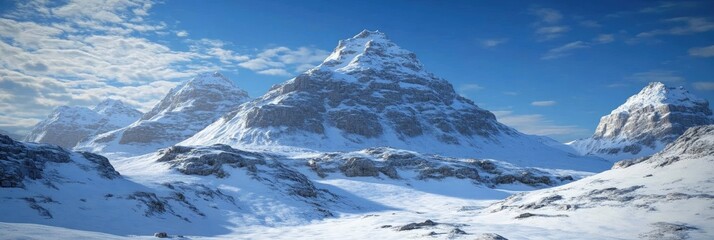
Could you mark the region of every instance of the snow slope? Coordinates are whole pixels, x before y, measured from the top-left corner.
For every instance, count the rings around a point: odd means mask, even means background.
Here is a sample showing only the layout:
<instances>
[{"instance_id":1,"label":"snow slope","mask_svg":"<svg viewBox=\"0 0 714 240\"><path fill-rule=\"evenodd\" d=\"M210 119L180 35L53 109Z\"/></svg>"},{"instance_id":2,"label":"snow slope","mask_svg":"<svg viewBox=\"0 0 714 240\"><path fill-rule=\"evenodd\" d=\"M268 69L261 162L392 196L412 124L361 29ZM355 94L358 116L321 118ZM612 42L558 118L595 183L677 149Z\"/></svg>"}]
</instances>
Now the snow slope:
<instances>
[{"instance_id":1,"label":"snow slope","mask_svg":"<svg viewBox=\"0 0 714 240\"><path fill-rule=\"evenodd\" d=\"M136 121L125 127L93 137L80 143L76 149L111 155L135 156L155 151L161 148L167 147L186 139L202 129L222 115L234 109L249 99L247 93L239 88L230 80L217 72L201 74L190 80L174 88L148 112Z\"/></svg>"},{"instance_id":2,"label":"snow slope","mask_svg":"<svg viewBox=\"0 0 714 240\"><path fill-rule=\"evenodd\" d=\"M121 176L105 157L87 152L70 152L53 145L16 142L4 136L0 137L0 211L0 222L13 223L32 223L86 231L95 231L124 236L149 234L158 231L209 236L230 233L232 229L247 225L275 226L304 224L310 221L333 216L335 210L354 211L360 208L379 210L377 206L350 203L344 195L337 195L318 187L303 175L266 155L244 152L218 145L199 149L171 148L149 158L129 160L117 170L131 174ZM216 169L215 161L221 162Z\"/></svg>"},{"instance_id":3,"label":"snow slope","mask_svg":"<svg viewBox=\"0 0 714 240\"><path fill-rule=\"evenodd\" d=\"M54 144L67 148L71 148L75 146L82 140L95 135L126 126L137 119L141 116L141 112L125 105L119 100L107 99L97 105L92 109L81 107L62 106L57 108L44 120L38 123L24 139L26 141Z\"/></svg>"},{"instance_id":4,"label":"snow slope","mask_svg":"<svg viewBox=\"0 0 714 240\"><path fill-rule=\"evenodd\" d=\"M714 123L714 117L706 100L695 96L682 87L667 87L663 83L653 82L642 89L639 93L628 98L626 102L614 110L608 115L602 117L596 131L591 138L577 140L567 143L582 155L594 155L615 161L630 158L649 156L663 149L665 145L673 141L690 127Z\"/></svg>"},{"instance_id":5,"label":"snow slope","mask_svg":"<svg viewBox=\"0 0 714 240\"><path fill-rule=\"evenodd\" d=\"M351 38L340 41L333 53L320 65L296 77L274 87L266 94L241 106L235 111L222 117L204 129L180 144L194 146L220 143L242 148L296 151L352 151L372 147L383 146L448 156L490 158L510 161L521 166L561 168L595 171L600 171L609 167L609 163L593 157L580 157L552 146L542 138L523 134L498 122L492 113L475 105L472 101L458 95L450 83L426 71L414 54L395 45L382 32L365 31Z\"/></svg>"},{"instance_id":6,"label":"snow slope","mask_svg":"<svg viewBox=\"0 0 714 240\"><path fill-rule=\"evenodd\" d=\"M714 124L690 128L675 141L654 156L620 162L611 170L559 187L514 195L482 211L488 218L496 223L516 222L520 224L554 229L566 226L572 231L585 232L601 231L613 238L683 239L688 236L694 239L714 239L714 211L712 207L714 203Z\"/></svg>"}]
</instances>

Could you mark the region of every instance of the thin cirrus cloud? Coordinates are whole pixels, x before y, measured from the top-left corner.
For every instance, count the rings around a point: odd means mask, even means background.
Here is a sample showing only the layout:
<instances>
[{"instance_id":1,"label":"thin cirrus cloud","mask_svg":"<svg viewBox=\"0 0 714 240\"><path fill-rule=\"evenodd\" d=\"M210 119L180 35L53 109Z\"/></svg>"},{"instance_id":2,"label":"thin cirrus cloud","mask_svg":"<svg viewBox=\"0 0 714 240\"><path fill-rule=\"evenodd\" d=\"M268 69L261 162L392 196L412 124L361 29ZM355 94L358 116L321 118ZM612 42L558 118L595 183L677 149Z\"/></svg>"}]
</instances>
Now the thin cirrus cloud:
<instances>
[{"instance_id":1,"label":"thin cirrus cloud","mask_svg":"<svg viewBox=\"0 0 714 240\"><path fill-rule=\"evenodd\" d=\"M714 45L709 45L711 46L690 48L688 52L690 56L698 57L702 57L706 58L710 57L714 57Z\"/></svg>"},{"instance_id":2,"label":"thin cirrus cloud","mask_svg":"<svg viewBox=\"0 0 714 240\"><path fill-rule=\"evenodd\" d=\"M326 55L325 51L306 46L295 49L279 47L280 51L265 50L256 54L236 52L232 43L213 39L190 39L188 31L170 29L165 23L150 20L150 10L156 3L146 0L87 1L74 1L55 3L39 0L17 2L16 7L0 17L0 67L0 98L4 99L0 107L0 127L17 134L23 134L29 131L29 127L46 116L57 106L64 105L91 106L106 98L119 99L146 112L171 88L200 72L217 71L236 71L240 67L265 75L287 75L293 70L301 70L320 62ZM189 50L177 50L167 46L163 37L182 37ZM255 66L263 60L269 60L276 63L266 63L268 67L244 67L239 64L250 62ZM152 40L145 36L155 36L158 40Z\"/></svg>"},{"instance_id":3,"label":"thin cirrus cloud","mask_svg":"<svg viewBox=\"0 0 714 240\"><path fill-rule=\"evenodd\" d=\"M480 41L481 46L485 48L492 48L505 43L509 40L505 38L496 38L494 39L485 39Z\"/></svg>"},{"instance_id":4,"label":"thin cirrus cloud","mask_svg":"<svg viewBox=\"0 0 714 240\"><path fill-rule=\"evenodd\" d=\"M693 82L692 84L695 89L703 91L714 91L714 82Z\"/></svg>"},{"instance_id":5,"label":"thin cirrus cloud","mask_svg":"<svg viewBox=\"0 0 714 240\"><path fill-rule=\"evenodd\" d=\"M563 15L557 10L549 8L531 8L529 12L532 15L536 16L538 19L533 25L536 27L535 34L539 42L540 41L546 41L558 38L570 30L570 27L560 24L563 17Z\"/></svg>"},{"instance_id":6,"label":"thin cirrus cloud","mask_svg":"<svg viewBox=\"0 0 714 240\"><path fill-rule=\"evenodd\" d=\"M557 104L557 102L552 100L547 100L543 101L535 101L531 102L531 104L532 106L543 107L553 106Z\"/></svg>"},{"instance_id":7,"label":"thin cirrus cloud","mask_svg":"<svg viewBox=\"0 0 714 240\"><path fill-rule=\"evenodd\" d=\"M589 44L583 41L574 41L576 42L571 42L555 48L549 50L540 58L543 60L550 60L560 58L571 55L574 50L585 48L590 48Z\"/></svg>"},{"instance_id":8,"label":"thin cirrus cloud","mask_svg":"<svg viewBox=\"0 0 714 240\"><path fill-rule=\"evenodd\" d=\"M484 88L483 87L477 84L462 84L464 85L460 85L458 89L459 89L460 92L464 92L480 90Z\"/></svg>"},{"instance_id":9,"label":"thin cirrus cloud","mask_svg":"<svg viewBox=\"0 0 714 240\"><path fill-rule=\"evenodd\" d=\"M329 53L324 50L305 47L301 47L294 50L286 47L279 47L275 48L267 49L257 54L254 58L239 64L241 67L256 71L260 74L271 75L281 75L286 76L291 74L285 68L289 66L296 72L301 72L313 67L326 58ZM278 71L279 69L283 71Z\"/></svg>"},{"instance_id":10,"label":"thin cirrus cloud","mask_svg":"<svg viewBox=\"0 0 714 240\"><path fill-rule=\"evenodd\" d=\"M670 28L664 29L657 29L640 33L636 36L641 38L652 37L660 35L686 35L698 33L706 32L714 30L714 22L709 21L709 19L701 17L677 17L663 20L662 22L669 24L676 25Z\"/></svg>"}]
</instances>

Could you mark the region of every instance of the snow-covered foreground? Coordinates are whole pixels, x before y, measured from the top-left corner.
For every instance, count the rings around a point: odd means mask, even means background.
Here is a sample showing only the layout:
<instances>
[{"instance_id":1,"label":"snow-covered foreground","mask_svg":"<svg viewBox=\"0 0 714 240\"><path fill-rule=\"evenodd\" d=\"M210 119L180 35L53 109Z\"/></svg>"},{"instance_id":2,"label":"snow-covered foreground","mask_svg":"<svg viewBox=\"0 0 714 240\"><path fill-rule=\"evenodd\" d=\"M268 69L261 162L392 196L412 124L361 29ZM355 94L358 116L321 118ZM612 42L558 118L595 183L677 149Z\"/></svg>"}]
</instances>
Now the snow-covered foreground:
<instances>
[{"instance_id":1,"label":"snow-covered foreground","mask_svg":"<svg viewBox=\"0 0 714 240\"><path fill-rule=\"evenodd\" d=\"M473 211L483 208L509 195L511 191L476 187L467 182L452 180L417 182L383 181L365 177L353 179L342 178L319 181L319 186L336 192L348 191L356 197L352 201L362 201L367 200L384 206L386 210L354 213L343 213L336 217L313 221L298 225L266 226L261 225L237 226L230 228L228 234L209 236L191 235L180 232L168 232L173 237L180 235L192 239L367 239L377 236L381 239L444 239L448 238L465 239L472 239L484 233L497 233L509 239L557 239L581 237L581 233L563 231L558 229L552 230L517 224L489 224L490 219L476 216ZM2 238L48 239L46 237L68 239L89 238L113 239L111 238L149 238L152 232L147 232L145 236L138 235L122 236L41 225L18 223L0 223L0 232L9 233ZM418 223L433 220L438 225L419 229L398 232L399 227L413 222ZM449 234L456 228L466 231L466 235ZM591 239L604 239L603 235L592 235ZM434 231L436 235L428 235Z\"/></svg>"},{"instance_id":2,"label":"snow-covered foreground","mask_svg":"<svg viewBox=\"0 0 714 240\"><path fill-rule=\"evenodd\" d=\"M211 239L496 239L493 234L512 239L712 239L714 226L714 125L692 128L661 152L651 157L622 162L614 169L590 176L584 172L569 170L526 168L495 160L451 158L388 148L371 148L353 152L307 153L290 156L238 150L224 145L197 147L174 146L155 153L129 158L112 160L113 169L95 155L68 152L51 146L21 143L3 139L10 166L22 168L20 156L33 155L59 160L36 165L41 173L30 173L31 179L11 182L15 187L3 188L0 209L4 214L0 216L0 239L72 239L153 238L152 233L166 231L171 238Z\"/></svg>"}]
</instances>

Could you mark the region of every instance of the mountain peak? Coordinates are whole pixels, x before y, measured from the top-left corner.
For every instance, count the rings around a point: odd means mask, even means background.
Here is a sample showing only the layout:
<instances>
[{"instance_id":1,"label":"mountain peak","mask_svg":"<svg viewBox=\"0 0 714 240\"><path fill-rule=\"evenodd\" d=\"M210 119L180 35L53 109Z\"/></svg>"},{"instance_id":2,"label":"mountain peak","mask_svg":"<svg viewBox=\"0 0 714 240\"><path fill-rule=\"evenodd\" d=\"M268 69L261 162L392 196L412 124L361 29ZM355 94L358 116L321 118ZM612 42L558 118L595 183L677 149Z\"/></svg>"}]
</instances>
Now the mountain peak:
<instances>
[{"instance_id":1,"label":"mountain peak","mask_svg":"<svg viewBox=\"0 0 714 240\"><path fill-rule=\"evenodd\" d=\"M131 107L125 104L121 100L111 99L106 99L96 105L92 110L98 113L106 115L108 114L110 115L115 112L138 112L138 111Z\"/></svg>"},{"instance_id":2,"label":"mountain peak","mask_svg":"<svg viewBox=\"0 0 714 240\"><path fill-rule=\"evenodd\" d=\"M393 73L400 73L414 75L428 75L414 53L402 48L390 41L384 33L377 31L372 31L364 30L351 38L339 41L338 45L335 49L324 61L317 69L347 73L353 73L371 70L372 71L380 71L386 69Z\"/></svg>"},{"instance_id":3,"label":"mountain peak","mask_svg":"<svg viewBox=\"0 0 714 240\"><path fill-rule=\"evenodd\" d=\"M676 87L669 87L660 82L651 82L646 86L637 94L629 97L627 101L616 109L612 111L612 114L621 113L627 113L641 109L650 106L657 108L663 105L668 105L688 107L696 107L700 105L708 105L707 101L693 95L682 86Z\"/></svg>"},{"instance_id":4,"label":"mountain peak","mask_svg":"<svg viewBox=\"0 0 714 240\"><path fill-rule=\"evenodd\" d=\"M190 80L184 83L182 87L187 86L197 86L216 85L220 85L230 87L235 87L234 83L229 79L219 72L214 72L212 73L209 72L205 73L200 73Z\"/></svg>"},{"instance_id":5,"label":"mountain peak","mask_svg":"<svg viewBox=\"0 0 714 240\"><path fill-rule=\"evenodd\" d=\"M651 82L638 93L628 98L626 102L614 110L608 115L602 117L595 132L591 138L574 141L570 144L580 153L597 155L608 159L615 160L647 156L660 150L667 144L673 141L690 127L714 123L708 102L691 94L683 87L668 87L660 82Z\"/></svg>"},{"instance_id":6,"label":"mountain peak","mask_svg":"<svg viewBox=\"0 0 714 240\"><path fill-rule=\"evenodd\" d=\"M378 30L372 31L365 29L353 37L354 38L372 38L372 39L376 38L387 39L386 34L383 33Z\"/></svg>"}]
</instances>

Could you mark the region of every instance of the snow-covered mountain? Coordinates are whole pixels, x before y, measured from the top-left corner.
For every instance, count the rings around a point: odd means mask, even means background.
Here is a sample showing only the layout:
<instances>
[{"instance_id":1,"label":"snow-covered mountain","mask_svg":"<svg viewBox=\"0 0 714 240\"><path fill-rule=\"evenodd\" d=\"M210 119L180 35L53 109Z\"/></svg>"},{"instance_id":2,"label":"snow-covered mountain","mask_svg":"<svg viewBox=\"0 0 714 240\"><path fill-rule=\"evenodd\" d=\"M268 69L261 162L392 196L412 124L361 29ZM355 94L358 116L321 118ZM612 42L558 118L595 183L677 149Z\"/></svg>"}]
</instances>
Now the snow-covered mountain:
<instances>
[{"instance_id":1,"label":"snow-covered mountain","mask_svg":"<svg viewBox=\"0 0 714 240\"><path fill-rule=\"evenodd\" d=\"M619 160L650 155L660 150L667 144L673 141L690 127L714 123L714 118L710 109L708 101L695 96L682 87L667 87L663 83L653 82L648 85L637 94L630 97L625 103L614 110L608 115L602 117L598 126L592 137L571 142L568 144L584 155L594 155L613 160Z\"/></svg>"},{"instance_id":2,"label":"snow-covered mountain","mask_svg":"<svg viewBox=\"0 0 714 240\"><path fill-rule=\"evenodd\" d=\"M288 81L273 87L265 95L241 106L238 110L224 116L181 144L186 145L227 144L232 146L270 148L276 150L275 146L293 147L324 151L348 151L381 146L454 156L472 156L508 160L522 166L539 166L602 170L607 164L591 158L580 158L550 146L541 138L523 134L498 122L492 113L477 106L470 100L457 94L450 83L427 72L413 53L403 49L393 43L382 32L366 30L351 38L340 41L336 49L318 66Z\"/></svg>"},{"instance_id":3,"label":"snow-covered mountain","mask_svg":"<svg viewBox=\"0 0 714 240\"><path fill-rule=\"evenodd\" d=\"M514 195L484 210L483 213L490 215L489 220L496 224L516 222L523 225L534 226L557 229L567 225L567 230L581 233L598 232L612 238L632 239L636 238L653 239L714 239L714 212L712 208L714 201L714 125L705 125L691 128L661 151L653 156L619 162L613 169L563 186Z\"/></svg>"},{"instance_id":4,"label":"snow-covered mountain","mask_svg":"<svg viewBox=\"0 0 714 240\"><path fill-rule=\"evenodd\" d=\"M169 93L148 112L143 115L139 120L119 129L95 136L79 144L76 149L104 153L117 153L133 155L143 154L167 147L186 139L216 120L220 116L232 110L249 99L247 93L236 86L231 80L217 72L201 74L172 89Z\"/></svg>"},{"instance_id":5,"label":"snow-covered mountain","mask_svg":"<svg viewBox=\"0 0 714 240\"><path fill-rule=\"evenodd\" d=\"M267 155L245 152L222 146L214 146L195 149L174 147L163 151L143 161L131 161L122 167L131 169L115 169L105 157L87 152L71 152L54 145L18 142L0 134L0 213L0 223L31 223L89 231L97 231L121 235L148 235L156 231L167 231L174 233L212 235L229 233L229 229L242 227L246 225L276 226L303 223L332 216L335 210L350 211L358 206L331 192L319 187L305 176ZM129 173L132 179L124 178L117 170Z\"/></svg>"},{"instance_id":6,"label":"snow-covered mountain","mask_svg":"<svg viewBox=\"0 0 714 240\"><path fill-rule=\"evenodd\" d=\"M77 143L84 139L95 135L126 126L135 121L141 116L142 113L124 104L118 100L108 99L101 102L92 109L84 107L62 106L57 108L44 120L38 123L24 139L25 141L54 144L66 148L71 148L77 145Z\"/></svg>"}]
</instances>

